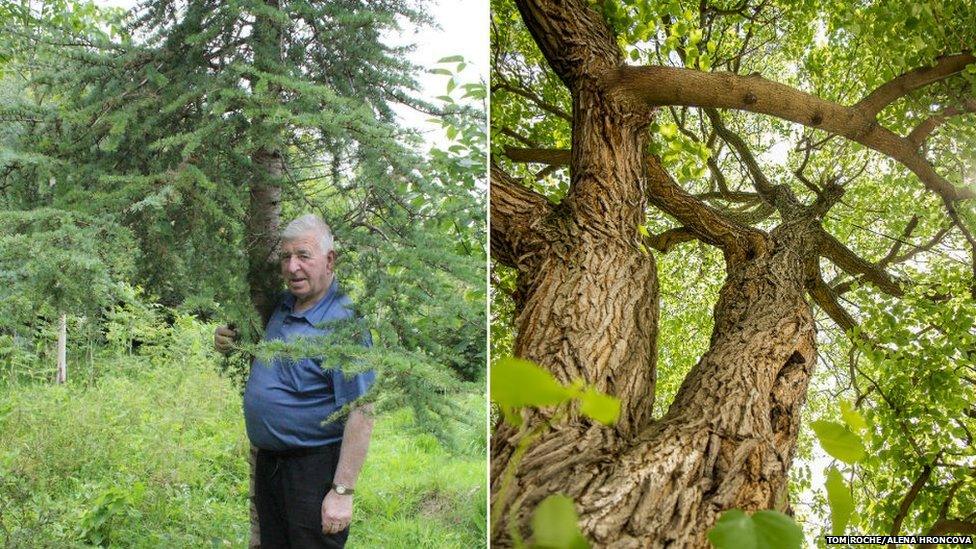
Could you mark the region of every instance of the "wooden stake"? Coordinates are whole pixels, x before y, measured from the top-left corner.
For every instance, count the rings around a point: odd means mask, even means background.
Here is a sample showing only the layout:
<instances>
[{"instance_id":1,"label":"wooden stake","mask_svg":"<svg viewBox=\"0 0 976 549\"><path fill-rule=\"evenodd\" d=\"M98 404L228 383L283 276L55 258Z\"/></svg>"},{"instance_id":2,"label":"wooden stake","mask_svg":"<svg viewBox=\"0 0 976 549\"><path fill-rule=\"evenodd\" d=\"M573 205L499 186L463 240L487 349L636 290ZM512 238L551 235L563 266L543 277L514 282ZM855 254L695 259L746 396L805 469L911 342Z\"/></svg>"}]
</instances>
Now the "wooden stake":
<instances>
[{"instance_id":1,"label":"wooden stake","mask_svg":"<svg viewBox=\"0 0 976 549\"><path fill-rule=\"evenodd\" d=\"M66 318L66 314L62 313L59 320L59 331L57 353L57 374L56 383L61 384L65 383L67 378L66 355L67 325Z\"/></svg>"}]
</instances>

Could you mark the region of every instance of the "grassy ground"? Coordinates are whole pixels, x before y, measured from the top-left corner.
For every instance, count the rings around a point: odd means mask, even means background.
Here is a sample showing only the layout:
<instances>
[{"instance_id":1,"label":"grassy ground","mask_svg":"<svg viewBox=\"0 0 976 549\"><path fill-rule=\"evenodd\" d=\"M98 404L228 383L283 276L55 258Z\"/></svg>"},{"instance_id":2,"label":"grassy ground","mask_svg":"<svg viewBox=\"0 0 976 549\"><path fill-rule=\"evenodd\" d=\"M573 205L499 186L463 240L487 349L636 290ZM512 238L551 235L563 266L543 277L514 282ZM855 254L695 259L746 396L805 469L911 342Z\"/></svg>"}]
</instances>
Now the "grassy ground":
<instances>
[{"instance_id":1,"label":"grassy ground","mask_svg":"<svg viewBox=\"0 0 976 549\"><path fill-rule=\"evenodd\" d=\"M247 442L243 427L240 398L232 383L214 373L214 360L198 337L192 337L185 349L168 357L122 356L100 364L97 382L89 384L0 386L0 547L72 547L101 544L122 547L245 547L247 539ZM471 429L461 434L461 449L449 454L430 435L411 432L412 418L407 410L378 418L370 453L358 485L350 547L485 547L486 498L484 429ZM484 401L479 397L458 400L458 404L483 419Z\"/></svg>"}]
</instances>

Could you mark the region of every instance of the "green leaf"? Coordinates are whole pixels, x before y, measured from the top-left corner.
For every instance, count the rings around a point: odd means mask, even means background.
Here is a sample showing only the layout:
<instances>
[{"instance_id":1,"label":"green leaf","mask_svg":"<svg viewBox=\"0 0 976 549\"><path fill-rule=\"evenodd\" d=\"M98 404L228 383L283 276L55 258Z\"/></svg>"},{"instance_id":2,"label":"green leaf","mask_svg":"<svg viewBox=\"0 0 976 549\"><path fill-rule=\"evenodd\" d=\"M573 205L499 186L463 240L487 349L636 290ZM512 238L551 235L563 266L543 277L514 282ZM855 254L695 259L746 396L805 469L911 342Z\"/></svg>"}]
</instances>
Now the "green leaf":
<instances>
[{"instance_id":1,"label":"green leaf","mask_svg":"<svg viewBox=\"0 0 976 549\"><path fill-rule=\"evenodd\" d=\"M572 498L559 494L554 494L546 498L539 504L534 513L532 519L534 547L560 549L579 549L588 548L589 544L580 531L578 524L578 518Z\"/></svg>"},{"instance_id":2,"label":"green leaf","mask_svg":"<svg viewBox=\"0 0 976 549\"><path fill-rule=\"evenodd\" d=\"M841 415L847 425L853 432L858 433L867 429L867 423L857 410L853 406L848 400L842 400L840 403Z\"/></svg>"},{"instance_id":3,"label":"green leaf","mask_svg":"<svg viewBox=\"0 0 976 549\"><path fill-rule=\"evenodd\" d=\"M453 76L452 72L446 69L438 68L434 68L436 69L431 69L429 72L433 74L436 74L448 76Z\"/></svg>"},{"instance_id":4,"label":"green leaf","mask_svg":"<svg viewBox=\"0 0 976 549\"><path fill-rule=\"evenodd\" d=\"M802 529L792 518L780 512L771 510L762 510L752 514L752 520L756 525L757 539L757 547L761 549L770 548L797 549L801 547L803 539Z\"/></svg>"},{"instance_id":5,"label":"green leaf","mask_svg":"<svg viewBox=\"0 0 976 549\"><path fill-rule=\"evenodd\" d=\"M677 125L671 123L661 124L659 132L664 138L669 139L674 138L677 134L678 130Z\"/></svg>"},{"instance_id":6,"label":"green leaf","mask_svg":"<svg viewBox=\"0 0 976 549\"><path fill-rule=\"evenodd\" d=\"M513 408L509 406L499 406L504 418L505 422L511 425L516 427L520 427L523 423L521 415Z\"/></svg>"},{"instance_id":7,"label":"green leaf","mask_svg":"<svg viewBox=\"0 0 976 549\"><path fill-rule=\"evenodd\" d=\"M853 497L840 472L834 467L830 467L827 473L826 483L827 497L831 510L832 535L842 535L849 521L855 505Z\"/></svg>"},{"instance_id":8,"label":"green leaf","mask_svg":"<svg viewBox=\"0 0 976 549\"><path fill-rule=\"evenodd\" d=\"M614 424L618 419L620 410L620 400L615 397L603 393L591 388L585 391L580 398L581 402L581 412L585 415L595 420L608 425Z\"/></svg>"},{"instance_id":9,"label":"green leaf","mask_svg":"<svg viewBox=\"0 0 976 549\"><path fill-rule=\"evenodd\" d=\"M453 55L455 56L450 56L442 58L437 63L454 63L461 62L465 59L460 55Z\"/></svg>"},{"instance_id":10,"label":"green leaf","mask_svg":"<svg viewBox=\"0 0 976 549\"><path fill-rule=\"evenodd\" d=\"M567 388L558 383L550 373L531 361L515 358L505 358L499 360L491 369L490 393L493 400L502 407L545 406L559 404L564 402L571 398L572 394Z\"/></svg>"},{"instance_id":11,"label":"green leaf","mask_svg":"<svg viewBox=\"0 0 976 549\"><path fill-rule=\"evenodd\" d=\"M738 548L751 549L757 547L757 540L754 523L749 516L739 509L732 509L724 512L714 526L709 530L707 537L714 547L721 549L734 549Z\"/></svg>"},{"instance_id":12,"label":"green leaf","mask_svg":"<svg viewBox=\"0 0 976 549\"><path fill-rule=\"evenodd\" d=\"M847 463L852 464L863 458L866 452L863 444L860 438L844 425L829 421L813 421L811 425L819 440L822 447L829 455Z\"/></svg>"},{"instance_id":13,"label":"green leaf","mask_svg":"<svg viewBox=\"0 0 976 549\"><path fill-rule=\"evenodd\" d=\"M765 510L755 512L751 517L738 509L732 509L723 513L715 525L707 534L709 540L717 549L799 549L803 540L802 530L790 517L777 511Z\"/></svg>"}]
</instances>

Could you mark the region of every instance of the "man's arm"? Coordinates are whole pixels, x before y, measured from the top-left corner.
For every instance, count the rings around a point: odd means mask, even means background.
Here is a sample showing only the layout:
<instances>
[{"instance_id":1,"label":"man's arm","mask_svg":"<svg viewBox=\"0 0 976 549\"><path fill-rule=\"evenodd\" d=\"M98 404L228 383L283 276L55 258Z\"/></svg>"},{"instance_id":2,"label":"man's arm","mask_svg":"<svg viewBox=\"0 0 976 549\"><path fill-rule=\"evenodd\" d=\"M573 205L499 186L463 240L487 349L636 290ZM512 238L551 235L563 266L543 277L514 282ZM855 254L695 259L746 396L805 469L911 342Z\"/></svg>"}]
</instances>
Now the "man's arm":
<instances>
[{"instance_id":1,"label":"man's arm","mask_svg":"<svg viewBox=\"0 0 976 549\"><path fill-rule=\"evenodd\" d=\"M338 463L333 482L350 488L354 487L367 453L373 425L372 406L368 404L351 410L345 425ZM350 524L352 513L352 495L338 495L331 489L326 495L322 503L322 521L323 531L327 533L339 532Z\"/></svg>"}]
</instances>

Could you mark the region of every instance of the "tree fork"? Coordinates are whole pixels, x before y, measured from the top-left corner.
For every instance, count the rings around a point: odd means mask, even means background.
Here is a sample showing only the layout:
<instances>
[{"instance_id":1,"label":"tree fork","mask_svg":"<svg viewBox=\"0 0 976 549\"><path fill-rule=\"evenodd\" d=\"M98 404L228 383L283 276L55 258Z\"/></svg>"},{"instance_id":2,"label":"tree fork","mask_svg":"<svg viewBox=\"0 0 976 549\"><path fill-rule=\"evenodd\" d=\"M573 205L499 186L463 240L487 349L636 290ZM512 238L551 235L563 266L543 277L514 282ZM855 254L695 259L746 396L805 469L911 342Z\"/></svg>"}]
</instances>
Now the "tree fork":
<instances>
[{"instance_id":1,"label":"tree fork","mask_svg":"<svg viewBox=\"0 0 976 549\"><path fill-rule=\"evenodd\" d=\"M534 506L551 493L564 493L575 499L584 532L601 547L645 547L650 546L699 547L707 545L705 534L723 510L733 508L752 510L773 508L788 512L786 490L802 406L816 357L812 309L804 297L803 249L812 238L796 236L809 230L809 223L784 225L771 235L775 244L771 252L732 266L715 309L716 323L710 348L687 376L667 414L659 421L646 423L637 433L627 433L575 419L554 427L526 453L517 475L517 519L523 530ZM495 473L506 464L518 434L508 425L499 427L493 438L492 469ZM504 534L511 525L493 524L493 543L510 544Z\"/></svg>"},{"instance_id":2,"label":"tree fork","mask_svg":"<svg viewBox=\"0 0 976 549\"><path fill-rule=\"evenodd\" d=\"M574 498L584 534L601 546L620 547L674 546L700 547L719 513L730 508L787 510L786 488L802 407L815 358L813 314L806 300L804 258L812 245L810 218L785 224L770 235L734 224L681 190L659 166L644 159L651 111L645 103L616 89L611 77L623 62L607 25L592 9L577 2L518 1L524 21L551 65L573 94L573 123L570 191L545 221L546 247L533 270L519 269L520 288L528 289L516 315L515 355L542 363L563 383L579 378L622 400L621 420L614 427L603 427L571 414L528 448L516 472L513 505L492 528L493 545L512 544L506 533L513 527L523 532L536 505L549 494L562 493ZM643 222L648 200L726 251L728 276L714 314L716 322L710 348L686 378L669 412L659 422L652 419L657 337L658 291L654 257L637 252L636 227ZM497 500L503 472L523 432L502 424L492 436L492 496ZM549 411L523 412L528 427L552 416ZM493 234L493 244L520 241L518 235ZM504 218L499 227L519 231L518 223Z\"/></svg>"}]
</instances>

